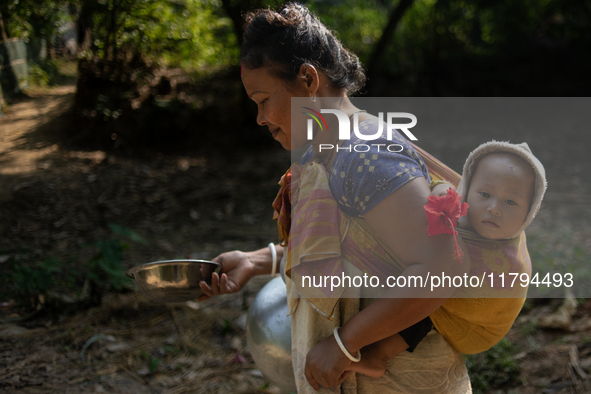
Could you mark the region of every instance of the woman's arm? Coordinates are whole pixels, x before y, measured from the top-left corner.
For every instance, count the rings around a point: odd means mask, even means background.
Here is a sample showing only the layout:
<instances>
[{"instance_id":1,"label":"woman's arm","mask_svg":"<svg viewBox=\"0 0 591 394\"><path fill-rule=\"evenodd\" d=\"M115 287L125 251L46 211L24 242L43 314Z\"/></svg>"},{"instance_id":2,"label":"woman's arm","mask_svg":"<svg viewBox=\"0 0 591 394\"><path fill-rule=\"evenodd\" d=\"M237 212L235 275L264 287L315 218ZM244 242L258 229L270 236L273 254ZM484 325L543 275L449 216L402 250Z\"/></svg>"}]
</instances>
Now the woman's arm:
<instances>
[{"instance_id":1,"label":"woman's arm","mask_svg":"<svg viewBox=\"0 0 591 394\"><path fill-rule=\"evenodd\" d=\"M461 276L467 272L470 266L469 255L465 255L463 265L454 259L454 241L452 235L427 236L427 219L423 208L430 193L428 185L424 178L416 178L399 188L365 215L365 220L387 246L396 253L397 257L409 265L400 275L425 277L434 275ZM455 289L438 287L433 293L428 285L426 289L393 287L388 289L384 296L360 312L340 328L339 333L344 345L351 355L355 355L362 347L388 337L416 323L432 313L450 297ZM310 383L317 389L317 384L334 386L340 383L342 374L351 362L345 357L332 336L317 345L308 353L306 375Z\"/></svg>"},{"instance_id":2,"label":"woman's arm","mask_svg":"<svg viewBox=\"0 0 591 394\"><path fill-rule=\"evenodd\" d=\"M235 251L223 253L212 260L222 265L221 276L216 273L212 274L212 282L209 286L204 280L199 283L204 294L199 298L199 302L205 300L213 296L217 295L238 292L255 275L271 274L273 261L271 251L268 247L250 252ZM283 247L279 245L275 245L277 256L277 265L281 261L284 251Z\"/></svg>"}]
</instances>

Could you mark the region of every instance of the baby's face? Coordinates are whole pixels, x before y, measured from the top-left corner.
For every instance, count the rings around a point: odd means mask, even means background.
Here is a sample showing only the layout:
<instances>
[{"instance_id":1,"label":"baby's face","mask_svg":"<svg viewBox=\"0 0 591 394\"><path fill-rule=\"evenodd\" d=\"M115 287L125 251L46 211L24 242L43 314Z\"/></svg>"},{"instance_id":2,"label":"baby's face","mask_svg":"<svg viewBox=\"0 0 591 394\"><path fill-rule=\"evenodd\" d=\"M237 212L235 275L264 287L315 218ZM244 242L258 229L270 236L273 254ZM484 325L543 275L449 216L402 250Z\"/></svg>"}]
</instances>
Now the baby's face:
<instances>
[{"instance_id":1,"label":"baby's face","mask_svg":"<svg viewBox=\"0 0 591 394\"><path fill-rule=\"evenodd\" d=\"M479 162L476 171L472 176L466 201L469 205L467 216L471 227L484 238L491 239L505 239L511 237L522 226L529 211L533 195L535 175L530 165L518 156L508 153L494 153L486 156Z\"/></svg>"}]
</instances>

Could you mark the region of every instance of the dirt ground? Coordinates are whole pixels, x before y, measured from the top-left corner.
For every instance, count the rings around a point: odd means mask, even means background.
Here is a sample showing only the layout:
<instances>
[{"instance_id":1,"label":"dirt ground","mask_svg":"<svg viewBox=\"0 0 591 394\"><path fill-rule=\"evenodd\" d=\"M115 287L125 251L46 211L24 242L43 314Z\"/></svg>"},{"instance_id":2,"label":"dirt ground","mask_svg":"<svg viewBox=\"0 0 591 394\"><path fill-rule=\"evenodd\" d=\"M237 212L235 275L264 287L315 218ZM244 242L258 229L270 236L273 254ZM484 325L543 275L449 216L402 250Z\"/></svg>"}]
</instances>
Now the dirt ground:
<instances>
[{"instance_id":1,"label":"dirt ground","mask_svg":"<svg viewBox=\"0 0 591 394\"><path fill-rule=\"evenodd\" d=\"M84 260L84 244L109 237L108 222L131 228L149 241L147 245L136 244L126 253L124 263L129 266L160 259L181 258L211 258L224 251L234 249L253 250L277 238L270 205L277 191L276 182L289 164L289 156L282 151L242 152L234 157L158 154L145 158L124 158L104 152L75 149L60 141L61 130L70 126L69 107L75 94L73 85L35 91L11 105L0 120L0 272L8 272L7 257L21 254L26 263L42 260L49 255L65 260L78 254ZM84 393L88 392L135 393L279 393L256 368L245 345L245 315L247 307L267 278L256 278L243 292L203 302L165 306L153 305L134 292L108 293L100 306L54 314L44 310L24 320L10 297L0 301L0 390L9 393ZM555 312L563 300L548 302L533 300L507 336L513 346L512 356L522 371L510 386L488 387L487 393L591 393L591 302L582 299L560 329L540 328L540 319ZM576 244L589 256L591 212L588 186L583 181L583 170L590 167L585 148L590 146L585 139L578 141L548 134L539 143L562 147L556 157L540 158L547 164L550 187L544 206L528 235L536 243L561 246L565 254ZM422 146L446 162L465 157L434 138Z\"/></svg>"}]
</instances>

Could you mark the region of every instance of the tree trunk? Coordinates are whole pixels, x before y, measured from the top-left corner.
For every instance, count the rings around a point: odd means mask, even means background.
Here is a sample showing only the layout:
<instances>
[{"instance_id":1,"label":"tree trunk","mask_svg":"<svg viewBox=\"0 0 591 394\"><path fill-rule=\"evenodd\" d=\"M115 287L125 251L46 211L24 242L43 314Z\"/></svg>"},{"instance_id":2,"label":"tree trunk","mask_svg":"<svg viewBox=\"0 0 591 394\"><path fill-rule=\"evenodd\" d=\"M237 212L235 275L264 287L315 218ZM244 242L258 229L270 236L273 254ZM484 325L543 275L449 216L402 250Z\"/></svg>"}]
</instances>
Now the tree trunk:
<instances>
[{"instance_id":1,"label":"tree trunk","mask_svg":"<svg viewBox=\"0 0 591 394\"><path fill-rule=\"evenodd\" d=\"M4 41L6 41L8 38L4 25L2 15L2 13L0 13L0 29L1 39Z\"/></svg>"},{"instance_id":2,"label":"tree trunk","mask_svg":"<svg viewBox=\"0 0 591 394\"><path fill-rule=\"evenodd\" d=\"M92 44L91 28L92 24L92 19L93 13L92 6L89 1L83 1L78 15L77 22L77 40L78 50L81 51L87 50Z\"/></svg>"},{"instance_id":3,"label":"tree trunk","mask_svg":"<svg viewBox=\"0 0 591 394\"><path fill-rule=\"evenodd\" d=\"M263 8L265 5L262 0L245 0L238 3L239 5L234 6L231 0L222 0L222 6L228 16L232 21L234 30L239 46L243 45L242 44L242 39L244 20L242 14L246 12L252 11L259 8Z\"/></svg>"},{"instance_id":4,"label":"tree trunk","mask_svg":"<svg viewBox=\"0 0 591 394\"><path fill-rule=\"evenodd\" d=\"M51 41L51 37L47 36L46 35L45 40L46 44L47 58L51 60L53 60L55 57L55 53L53 45Z\"/></svg>"},{"instance_id":5,"label":"tree trunk","mask_svg":"<svg viewBox=\"0 0 591 394\"><path fill-rule=\"evenodd\" d=\"M428 63L424 68L428 74L430 95L436 97L440 95L439 83L441 71L440 57L441 47L441 36L437 31L438 27L443 25L438 21L437 16L438 13L443 11L442 9L444 0L438 0L433 9L433 13L432 17L433 23L432 33L433 37L431 50L427 49L426 58L428 59Z\"/></svg>"},{"instance_id":6,"label":"tree trunk","mask_svg":"<svg viewBox=\"0 0 591 394\"><path fill-rule=\"evenodd\" d=\"M234 33L235 33L239 47L242 43L242 35L243 31L242 27L244 22L241 16L240 10L236 7L232 7L231 0L222 0L222 5L228 17L232 20Z\"/></svg>"},{"instance_id":7,"label":"tree trunk","mask_svg":"<svg viewBox=\"0 0 591 394\"><path fill-rule=\"evenodd\" d=\"M372 82L375 76L378 65L390 41L397 26L405 12L411 5L414 0L400 0L396 7L395 6L390 14L388 23L384 29L380 38L375 47L368 64L367 72L368 82L366 88L368 94L371 94L371 90Z\"/></svg>"}]
</instances>

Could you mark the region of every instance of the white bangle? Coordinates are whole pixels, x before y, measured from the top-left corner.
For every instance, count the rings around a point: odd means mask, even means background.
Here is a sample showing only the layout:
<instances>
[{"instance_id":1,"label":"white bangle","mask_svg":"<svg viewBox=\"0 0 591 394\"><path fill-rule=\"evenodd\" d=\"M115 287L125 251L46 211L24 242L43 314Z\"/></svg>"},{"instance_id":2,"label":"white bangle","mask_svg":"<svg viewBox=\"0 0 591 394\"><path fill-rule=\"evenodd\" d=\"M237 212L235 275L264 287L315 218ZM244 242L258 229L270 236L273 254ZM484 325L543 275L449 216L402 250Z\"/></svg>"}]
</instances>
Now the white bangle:
<instances>
[{"instance_id":1,"label":"white bangle","mask_svg":"<svg viewBox=\"0 0 591 394\"><path fill-rule=\"evenodd\" d=\"M276 249L274 243L270 243L268 246L271 252L272 256L272 269L271 274L272 276L275 275L277 267L277 254Z\"/></svg>"},{"instance_id":2,"label":"white bangle","mask_svg":"<svg viewBox=\"0 0 591 394\"><path fill-rule=\"evenodd\" d=\"M360 362L361 358L361 353L359 350L357 353L358 356L356 358L351 355L347 350L342 342L338 333L339 327L335 327L333 332L334 334L335 339L337 343L347 358L354 362Z\"/></svg>"}]
</instances>

